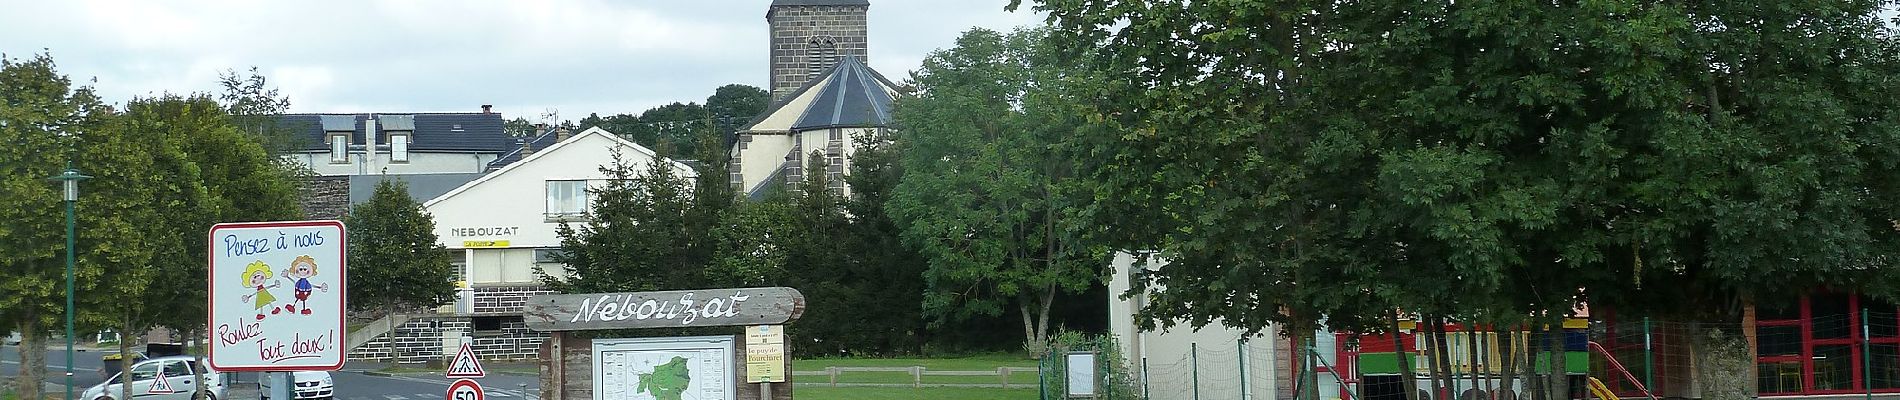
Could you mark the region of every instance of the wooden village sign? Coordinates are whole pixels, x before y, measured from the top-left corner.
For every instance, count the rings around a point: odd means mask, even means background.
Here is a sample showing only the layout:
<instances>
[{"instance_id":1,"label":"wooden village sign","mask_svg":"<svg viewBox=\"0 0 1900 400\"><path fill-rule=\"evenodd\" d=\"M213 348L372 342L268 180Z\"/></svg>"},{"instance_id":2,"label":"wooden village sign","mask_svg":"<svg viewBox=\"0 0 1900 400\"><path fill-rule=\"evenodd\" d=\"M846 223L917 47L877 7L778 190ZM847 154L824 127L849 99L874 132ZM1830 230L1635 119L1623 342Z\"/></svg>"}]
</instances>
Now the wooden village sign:
<instances>
[{"instance_id":1,"label":"wooden village sign","mask_svg":"<svg viewBox=\"0 0 1900 400\"><path fill-rule=\"evenodd\" d=\"M742 340L743 335L645 338L588 338L568 333L574 331L725 326L767 327L768 331L779 331L778 325L797 319L804 311L804 298L797 290L785 287L746 288L612 293L542 295L528 298L523 322L533 330L553 333L542 346L542 399L620 400L665 394L678 395L680 390L700 390L696 393L719 400L791 399L791 384L771 385L790 380L780 372L789 370L782 342L770 343ZM747 363L758 369L761 361L780 364L769 379L747 379ZM668 380L669 375L692 378Z\"/></svg>"}]
</instances>

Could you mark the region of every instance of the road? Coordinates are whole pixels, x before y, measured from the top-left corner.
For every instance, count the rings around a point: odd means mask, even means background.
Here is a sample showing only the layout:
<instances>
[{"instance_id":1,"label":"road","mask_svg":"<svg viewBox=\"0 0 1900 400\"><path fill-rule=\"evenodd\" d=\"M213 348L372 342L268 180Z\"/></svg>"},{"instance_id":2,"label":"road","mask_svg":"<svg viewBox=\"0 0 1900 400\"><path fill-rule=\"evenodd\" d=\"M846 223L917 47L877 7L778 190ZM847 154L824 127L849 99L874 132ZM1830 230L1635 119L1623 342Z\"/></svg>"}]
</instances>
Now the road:
<instances>
[{"instance_id":1,"label":"road","mask_svg":"<svg viewBox=\"0 0 1900 400\"><path fill-rule=\"evenodd\" d=\"M332 376L336 389L335 400L425 400L446 398L446 389L454 380L435 375L408 374L393 376L372 372L385 366L377 363L360 362L352 364L346 363L343 371L332 372ZM487 397L500 400L536 400L540 382L537 377L499 374L491 374L487 377L477 380L483 387ZM102 366L100 351L75 352L75 386L81 390L104 381L96 372ZM10 380L19 374L20 366L17 346L0 346L0 376ZM46 382L63 385L64 350L46 350L49 369ZM238 373L233 388L254 387L258 373Z\"/></svg>"}]
</instances>

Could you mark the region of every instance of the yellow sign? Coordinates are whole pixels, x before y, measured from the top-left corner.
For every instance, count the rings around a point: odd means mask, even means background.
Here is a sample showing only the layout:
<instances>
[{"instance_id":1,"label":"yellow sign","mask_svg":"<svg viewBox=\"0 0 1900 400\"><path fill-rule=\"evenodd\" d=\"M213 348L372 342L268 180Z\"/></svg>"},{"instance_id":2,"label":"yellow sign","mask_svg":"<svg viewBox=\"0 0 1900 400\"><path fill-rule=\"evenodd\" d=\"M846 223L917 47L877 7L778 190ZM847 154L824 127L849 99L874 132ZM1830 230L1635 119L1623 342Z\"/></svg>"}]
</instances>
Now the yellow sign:
<instances>
[{"instance_id":1,"label":"yellow sign","mask_svg":"<svg viewBox=\"0 0 1900 400\"><path fill-rule=\"evenodd\" d=\"M509 240L493 240L491 241L464 241L462 245L466 248L503 248L511 246Z\"/></svg>"},{"instance_id":2,"label":"yellow sign","mask_svg":"<svg viewBox=\"0 0 1900 400\"><path fill-rule=\"evenodd\" d=\"M785 382L785 349L782 325L757 325L747 327L745 344L746 354L747 383L778 382Z\"/></svg>"}]
</instances>

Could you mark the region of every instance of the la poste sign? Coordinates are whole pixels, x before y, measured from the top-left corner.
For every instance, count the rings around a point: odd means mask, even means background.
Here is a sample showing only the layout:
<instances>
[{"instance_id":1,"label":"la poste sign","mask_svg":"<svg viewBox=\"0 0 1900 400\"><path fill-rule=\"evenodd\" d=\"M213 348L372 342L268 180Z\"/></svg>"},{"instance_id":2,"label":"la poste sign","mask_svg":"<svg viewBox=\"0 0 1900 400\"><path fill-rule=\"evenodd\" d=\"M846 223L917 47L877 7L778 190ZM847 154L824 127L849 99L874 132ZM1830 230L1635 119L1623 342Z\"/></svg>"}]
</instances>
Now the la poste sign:
<instances>
[{"instance_id":1,"label":"la poste sign","mask_svg":"<svg viewBox=\"0 0 1900 400\"><path fill-rule=\"evenodd\" d=\"M346 302L345 229L341 222L331 220L216 224L209 232L208 321L211 337L208 354L211 367L227 371L269 371L336 370L342 367L346 355L344 318Z\"/></svg>"}]
</instances>

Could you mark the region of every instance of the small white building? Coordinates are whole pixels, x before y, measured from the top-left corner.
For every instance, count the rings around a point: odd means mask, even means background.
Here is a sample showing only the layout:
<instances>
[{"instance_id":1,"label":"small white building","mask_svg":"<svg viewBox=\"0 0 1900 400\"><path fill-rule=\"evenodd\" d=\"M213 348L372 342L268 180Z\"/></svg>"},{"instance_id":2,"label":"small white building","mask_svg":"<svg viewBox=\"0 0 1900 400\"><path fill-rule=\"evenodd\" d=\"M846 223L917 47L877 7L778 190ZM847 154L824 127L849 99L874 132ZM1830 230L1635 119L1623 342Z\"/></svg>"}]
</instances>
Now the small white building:
<instances>
[{"instance_id":1,"label":"small white building","mask_svg":"<svg viewBox=\"0 0 1900 400\"><path fill-rule=\"evenodd\" d=\"M532 359L544 335L526 328L521 319L527 297L551 292L540 283L538 270L554 276L566 276L565 266L552 262L550 257L562 244L556 230L563 222L582 223L591 216L589 189L604 187L609 177L600 169L612 165L616 151L623 161L641 169L653 162L669 163L683 179L691 179L698 174L687 165L660 157L652 150L596 127L566 138L423 203L425 210L433 216L439 243L457 255L454 265L460 270L457 303L437 309L438 314L412 320L379 339L352 351L352 358L418 361L442 357L441 348L467 337L479 357L495 359Z\"/></svg>"},{"instance_id":2,"label":"small white building","mask_svg":"<svg viewBox=\"0 0 1900 400\"><path fill-rule=\"evenodd\" d=\"M1292 377L1287 368L1289 357L1295 356L1286 338L1278 336L1275 327L1268 327L1258 334L1248 335L1244 330L1227 327L1217 321L1198 329L1181 325L1158 331L1142 330L1135 314L1148 303L1150 296L1144 293L1124 299L1120 295L1129 291L1135 271L1135 255L1119 251L1111 261L1112 278L1109 284L1109 330L1116 338L1137 382L1150 399L1260 399L1291 398ZM1337 394L1338 385L1325 382L1331 378L1322 376L1319 393ZM1331 348L1331 335L1319 335L1319 349ZM1157 259L1144 267L1151 270L1161 268L1167 261ZM1324 395L1323 398L1334 399L1338 395Z\"/></svg>"}]
</instances>

